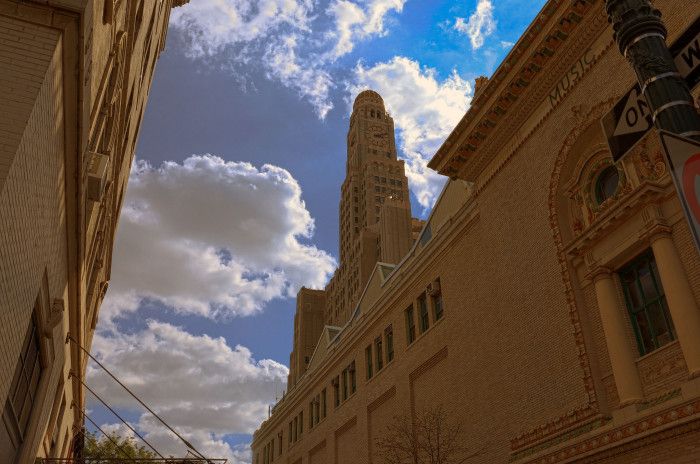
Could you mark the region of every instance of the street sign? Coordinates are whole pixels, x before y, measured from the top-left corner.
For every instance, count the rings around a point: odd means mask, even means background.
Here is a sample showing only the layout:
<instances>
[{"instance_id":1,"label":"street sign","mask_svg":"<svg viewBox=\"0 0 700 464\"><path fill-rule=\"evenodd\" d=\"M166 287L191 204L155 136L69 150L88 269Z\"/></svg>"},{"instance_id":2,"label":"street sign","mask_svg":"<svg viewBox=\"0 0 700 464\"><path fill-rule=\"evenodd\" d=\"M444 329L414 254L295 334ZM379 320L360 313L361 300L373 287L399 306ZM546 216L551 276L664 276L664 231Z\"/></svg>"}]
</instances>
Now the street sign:
<instances>
[{"instance_id":1,"label":"street sign","mask_svg":"<svg viewBox=\"0 0 700 464\"><path fill-rule=\"evenodd\" d=\"M637 84L622 97L609 113L602 117L601 123L614 161L618 161L646 135L653 125L651 112L639 84ZM674 43L670 49L676 65L680 73L685 79L692 90L700 81L700 17L698 17L684 33Z\"/></svg>"},{"instance_id":2,"label":"street sign","mask_svg":"<svg viewBox=\"0 0 700 464\"><path fill-rule=\"evenodd\" d=\"M670 168L672 177L697 247L700 251L700 142L664 131L659 131L667 163Z\"/></svg>"}]
</instances>

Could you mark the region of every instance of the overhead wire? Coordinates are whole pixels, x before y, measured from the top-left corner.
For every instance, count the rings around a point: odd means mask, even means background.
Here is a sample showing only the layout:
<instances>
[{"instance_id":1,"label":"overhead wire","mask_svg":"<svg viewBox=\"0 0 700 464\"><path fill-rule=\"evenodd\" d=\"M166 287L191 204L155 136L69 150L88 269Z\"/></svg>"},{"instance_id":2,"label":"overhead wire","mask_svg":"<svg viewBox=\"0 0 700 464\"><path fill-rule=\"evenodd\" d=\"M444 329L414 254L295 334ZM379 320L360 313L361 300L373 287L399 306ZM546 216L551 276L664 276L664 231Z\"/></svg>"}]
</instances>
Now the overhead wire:
<instances>
[{"instance_id":1,"label":"overhead wire","mask_svg":"<svg viewBox=\"0 0 700 464\"><path fill-rule=\"evenodd\" d=\"M161 459L167 459L140 434L123 418L111 407L93 390L81 379L78 378L82 385L96 398L113 414L130 430L161 458Z\"/></svg>"},{"instance_id":2,"label":"overhead wire","mask_svg":"<svg viewBox=\"0 0 700 464\"><path fill-rule=\"evenodd\" d=\"M197 458L201 459L210 464L213 464L213 461L207 458L201 453L188 441L184 438L174 429L168 424L135 394L115 376L98 360L94 356L72 337L69 332L66 338L72 342L103 370L116 382L125 390L140 404L169 430L189 448Z\"/></svg>"}]
</instances>

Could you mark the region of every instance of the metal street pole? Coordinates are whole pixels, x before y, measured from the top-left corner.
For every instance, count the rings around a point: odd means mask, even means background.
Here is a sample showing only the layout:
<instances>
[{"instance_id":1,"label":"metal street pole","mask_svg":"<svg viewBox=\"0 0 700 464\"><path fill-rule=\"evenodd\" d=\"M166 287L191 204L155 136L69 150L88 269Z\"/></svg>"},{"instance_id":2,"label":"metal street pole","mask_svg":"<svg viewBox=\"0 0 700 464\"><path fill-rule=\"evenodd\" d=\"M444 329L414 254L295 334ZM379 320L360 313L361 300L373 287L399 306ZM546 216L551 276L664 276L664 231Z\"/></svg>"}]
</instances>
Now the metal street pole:
<instances>
[{"instance_id":1,"label":"metal street pole","mask_svg":"<svg viewBox=\"0 0 700 464\"><path fill-rule=\"evenodd\" d=\"M700 141L700 115L695 107L693 98L685 81L679 73L666 44L667 30L661 18L661 13L651 5L650 0L605 0L609 22L613 25L614 36L621 52L631 64L637 76L639 84L651 110L654 123L657 128Z\"/></svg>"}]
</instances>

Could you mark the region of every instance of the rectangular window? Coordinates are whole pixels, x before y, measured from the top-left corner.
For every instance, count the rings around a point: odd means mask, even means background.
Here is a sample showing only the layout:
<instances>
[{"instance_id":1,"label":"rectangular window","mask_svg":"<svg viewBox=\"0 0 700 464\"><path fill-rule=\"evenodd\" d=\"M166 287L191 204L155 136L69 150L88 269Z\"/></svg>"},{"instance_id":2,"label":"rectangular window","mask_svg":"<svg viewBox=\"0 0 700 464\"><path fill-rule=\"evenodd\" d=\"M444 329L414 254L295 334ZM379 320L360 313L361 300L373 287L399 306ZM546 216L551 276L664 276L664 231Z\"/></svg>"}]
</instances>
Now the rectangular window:
<instances>
[{"instance_id":1,"label":"rectangular window","mask_svg":"<svg viewBox=\"0 0 700 464\"><path fill-rule=\"evenodd\" d=\"M355 361L353 361L349 367L350 383L351 394L356 392L357 383L356 380L356 374Z\"/></svg>"},{"instance_id":2,"label":"rectangular window","mask_svg":"<svg viewBox=\"0 0 700 464\"><path fill-rule=\"evenodd\" d=\"M303 412L302 410L299 414L299 435L303 434L304 426L303 416Z\"/></svg>"},{"instance_id":3,"label":"rectangular window","mask_svg":"<svg viewBox=\"0 0 700 464\"><path fill-rule=\"evenodd\" d=\"M414 309L412 304L405 311L406 325L407 339L407 343L409 345L415 341L416 337L415 323L414 316Z\"/></svg>"},{"instance_id":4,"label":"rectangular window","mask_svg":"<svg viewBox=\"0 0 700 464\"><path fill-rule=\"evenodd\" d=\"M340 389L339 378L337 375L334 379L333 383L334 391L334 403L335 407L338 407L340 403Z\"/></svg>"},{"instance_id":5,"label":"rectangular window","mask_svg":"<svg viewBox=\"0 0 700 464\"><path fill-rule=\"evenodd\" d=\"M392 324L385 329L385 337L386 355L387 363L391 362L394 356L393 341L393 329Z\"/></svg>"},{"instance_id":6,"label":"rectangular window","mask_svg":"<svg viewBox=\"0 0 700 464\"><path fill-rule=\"evenodd\" d=\"M312 429L314 426L314 401L312 400L309 404L309 429Z\"/></svg>"},{"instance_id":7,"label":"rectangular window","mask_svg":"<svg viewBox=\"0 0 700 464\"><path fill-rule=\"evenodd\" d=\"M368 379L372 378L373 374L373 369L372 350L372 346L368 345L365 350L366 366L366 378Z\"/></svg>"},{"instance_id":8,"label":"rectangular window","mask_svg":"<svg viewBox=\"0 0 700 464\"><path fill-rule=\"evenodd\" d=\"M654 257L652 252L648 251L631 262L618 272L623 288L626 302L636 337L640 355L645 355L673 341L676 337L675 330L670 314Z\"/></svg>"},{"instance_id":9,"label":"rectangular window","mask_svg":"<svg viewBox=\"0 0 700 464\"><path fill-rule=\"evenodd\" d=\"M315 423L317 424L319 423L321 418L320 415L320 395L316 395L315 402L314 401L315 409Z\"/></svg>"},{"instance_id":10,"label":"rectangular window","mask_svg":"<svg viewBox=\"0 0 700 464\"><path fill-rule=\"evenodd\" d=\"M380 337L376 338L374 344L375 344L374 348L375 350L377 371L380 371L383 367L383 354L382 339L383 338Z\"/></svg>"},{"instance_id":11,"label":"rectangular window","mask_svg":"<svg viewBox=\"0 0 700 464\"><path fill-rule=\"evenodd\" d=\"M432 296L432 302L434 314L434 320L437 321L441 319L443 315L443 304L442 297L441 293L436 293L438 294Z\"/></svg>"},{"instance_id":12,"label":"rectangular window","mask_svg":"<svg viewBox=\"0 0 700 464\"><path fill-rule=\"evenodd\" d=\"M425 332L429 327L429 316L425 294L418 298L419 312L419 328L421 333Z\"/></svg>"},{"instance_id":13,"label":"rectangular window","mask_svg":"<svg viewBox=\"0 0 700 464\"><path fill-rule=\"evenodd\" d=\"M281 430L278 437L279 438L278 443L278 454L281 455L282 455L283 449L283 433Z\"/></svg>"},{"instance_id":14,"label":"rectangular window","mask_svg":"<svg viewBox=\"0 0 700 464\"><path fill-rule=\"evenodd\" d=\"M324 418L326 417L326 411L327 413L326 404L326 389L324 388L321 393L321 417Z\"/></svg>"},{"instance_id":15,"label":"rectangular window","mask_svg":"<svg viewBox=\"0 0 700 464\"><path fill-rule=\"evenodd\" d=\"M32 317L24 339L19 357L16 361L15 369L2 416L0 435L0 457L8 462L13 462L20 447L26 437L30 418L36 402L41 371L39 337L35 321Z\"/></svg>"},{"instance_id":16,"label":"rectangular window","mask_svg":"<svg viewBox=\"0 0 700 464\"><path fill-rule=\"evenodd\" d=\"M342 400L344 401L347 399L348 395L348 370L347 368L342 371Z\"/></svg>"},{"instance_id":17,"label":"rectangular window","mask_svg":"<svg viewBox=\"0 0 700 464\"><path fill-rule=\"evenodd\" d=\"M292 442L293 430L293 426L291 421L289 422L288 439L288 443L291 444Z\"/></svg>"}]
</instances>

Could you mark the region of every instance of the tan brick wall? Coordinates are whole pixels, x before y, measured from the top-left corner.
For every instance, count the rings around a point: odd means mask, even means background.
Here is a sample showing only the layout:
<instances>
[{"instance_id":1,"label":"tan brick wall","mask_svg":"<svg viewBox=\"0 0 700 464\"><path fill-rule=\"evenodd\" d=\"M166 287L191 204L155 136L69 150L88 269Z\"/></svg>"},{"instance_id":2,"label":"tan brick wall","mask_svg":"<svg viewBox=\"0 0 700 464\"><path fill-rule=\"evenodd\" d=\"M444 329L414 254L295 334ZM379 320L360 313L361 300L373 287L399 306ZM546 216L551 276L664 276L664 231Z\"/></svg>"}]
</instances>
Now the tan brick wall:
<instances>
[{"instance_id":1,"label":"tan brick wall","mask_svg":"<svg viewBox=\"0 0 700 464\"><path fill-rule=\"evenodd\" d=\"M42 286L43 275L47 276L49 302L55 298L65 299L67 288L67 259L64 200L63 137L64 124L62 108L61 47L58 35L54 31L21 21L0 17L0 22L13 24L0 30L17 30L16 42L37 51L43 50L50 56L46 66L35 61L31 53L25 56L21 50L12 55L12 66L1 73L4 78L12 78L15 70L22 69L22 75L14 75L21 81L26 80L27 86L39 82L31 110L22 126L23 131L0 194L0 302L2 322L0 326L0 343L3 347L0 359L0 398L4 404L25 333ZM38 449L43 433L40 423L45 428L60 378L63 373L64 349L62 330L55 330L53 339L48 342L53 346L53 358L43 358L48 367L43 374L45 379L39 395L40 403L35 410L33 420L39 428L26 445L31 449ZM0 56L15 46L12 42L0 41Z\"/></svg>"},{"instance_id":2,"label":"tan brick wall","mask_svg":"<svg viewBox=\"0 0 700 464\"><path fill-rule=\"evenodd\" d=\"M51 2L23 2L0 0L0 155L0 405L4 405L20 346L39 293L46 301L42 311L48 313L59 300L64 306L63 321L53 328L53 339L43 339L47 366L20 460L21 464L32 462L36 456L66 456L75 430L82 422L75 410L84 406L81 386L68 378L69 370L83 375L87 359L64 341L68 330L89 349L97 313L109 274L114 231L156 59L162 48L171 2L144 1L143 27L135 31L128 30L138 2L119 2L112 21L103 21L103 1L75 2L57 7ZM86 196L88 152L104 147L110 155L110 190L95 204ZM55 450L51 451L51 438L64 392L67 405L65 413L57 427ZM110 114L113 132L94 130L101 114ZM102 112L108 92L116 104ZM130 104L118 88L133 95ZM117 88L107 91L107 83L117 81ZM93 248L97 236L104 244ZM99 261L104 266L92 266ZM114 69L121 71L110 76Z\"/></svg>"},{"instance_id":3,"label":"tan brick wall","mask_svg":"<svg viewBox=\"0 0 700 464\"><path fill-rule=\"evenodd\" d=\"M392 276L374 308L355 319L328 351L328 357L305 376L256 433L252 449L257 450L324 387L329 391L329 415L297 443L284 449L283 462L308 461L309 451L323 442L338 454L327 462L367 463L374 453L372 444L395 414L411 413L425 406L442 405L464 424L464 443L474 451L486 447L473 463L509 463L511 441L522 433L576 416L575 411L600 412L599 420L606 424L618 400L595 293L585 270L587 256L573 256L562 249L574 239L570 230L561 233L565 242L557 244L549 205L553 177L562 156L567 157L553 209L563 216L563 191L575 167L602 138L594 110L626 92L633 83L633 72L612 45L602 52L596 65L538 126L530 136L514 129L514 140L490 155L492 160L477 183L472 202L417 255L409 258ZM597 237L597 259L609 259L613 271L650 245L643 237L641 213L630 213ZM438 276L442 284L445 316L438 324L431 320L431 328L407 348L403 311ZM686 380L679 370L677 344L639 361L648 401L665 390L677 388ZM391 323L394 329L395 360L370 380L365 380L364 349ZM358 367L358 392L337 408L333 408L331 380L354 358ZM532 85L543 99L561 75L591 43L564 46L561 61ZM700 291L700 258L686 251L691 244L683 225L675 225L674 238L697 296ZM692 451L681 438L669 440L637 453L649 462L668 462ZM666 16L674 35L689 21L677 12L683 10L680 0L657 1ZM594 128L595 138L586 132L579 133L581 151L564 152L568 139L578 126ZM672 218L677 217L673 197L664 193L658 206ZM353 448L344 453L349 423L357 423ZM637 349L629 319L624 336L631 349ZM572 431L571 442L576 441L580 419L573 427L562 426L560 433ZM598 390L594 393L586 390L589 375ZM579 330L575 317L582 312L586 317ZM602 3L597 1L592 14L602 15ZM618 307L625 312L624 297L618 294ZM556 433L543 430L543 436L556 437ZM560 220L556 227L568 226L568 221ZM609 27L602 32L612 37Z\"/></svg>"},{"instance_id":4,"label":"tan brick wall","mask_svg":"<svg viewBox=\"0 0 700 464\"><path fill-rule=\"evenodd\" d=\"M0 106L3 110L5 116L0 119L0 190L5 181L36 100L60 37L57 31L12 18L0 15L0 63L2 71L0 75L0 86L3 90L0 94Z\"/></svg>"}]
</instances>

